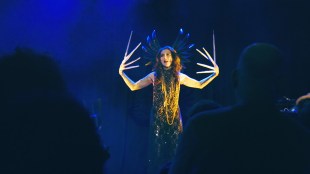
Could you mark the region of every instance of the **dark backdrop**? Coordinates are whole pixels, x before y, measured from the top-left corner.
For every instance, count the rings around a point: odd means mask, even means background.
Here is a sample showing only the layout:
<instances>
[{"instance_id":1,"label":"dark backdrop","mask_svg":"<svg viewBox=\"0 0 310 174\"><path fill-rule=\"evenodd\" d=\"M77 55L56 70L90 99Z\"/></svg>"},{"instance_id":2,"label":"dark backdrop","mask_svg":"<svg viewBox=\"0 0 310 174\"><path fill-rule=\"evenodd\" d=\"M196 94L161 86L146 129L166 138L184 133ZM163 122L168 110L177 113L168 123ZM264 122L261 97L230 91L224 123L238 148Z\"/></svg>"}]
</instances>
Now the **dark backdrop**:
<instances>
[{"instance_id":1,"label":"dark backdrop","mask_svg":"<svg viewBox=\"0 0 310 174\"><path fill-rule=\"evenodd\" d=\"M41 52L46 52L55 58L59 63L62 69L70 90L90 111L98 127L98 130L106 145L110 147L111 157L106 166L108 173L145 173L146 155L150 109L152 100L152 88L148 87L139 91L131 92L124 83L118 74L118 67L123 58L130 31L133 30L132 48L140 42L145 43L146 36L156 29L158 37L163 45L172 43L176 37L180 27L191 34L191 41L199 48L204 47L212 53L212 32L215 31L217 60L220 70L220 75L208 86L202 90L181 87L180 107L184 118L190 106L201 99L211 99L223 105L228 105L234 102L234 98L231 81L231 73L242 49L247 45L254 42L267 42L275 44L284 52L286 59L285 76L280 95L294 99L303 94L309 92L310 83L309 72L309 45L310 35L308 2L304 0L284 0L280 1L268 0L209 0L112 0L30 0L26 1L18 0L1 0L0 5L0 53L5 54L13 51L16 46L29 47ZM200 69L195 62L206 63L205 59L196 54L186 66L185 73L192 77L200 80L206 76L194 74ZM140 60L140 68L127 71L128 75L135 80L141 78L151 71L151 67L144 67L145 60ZM131 59L142 56L139 49Z\"/></svg>"}]
</instances>

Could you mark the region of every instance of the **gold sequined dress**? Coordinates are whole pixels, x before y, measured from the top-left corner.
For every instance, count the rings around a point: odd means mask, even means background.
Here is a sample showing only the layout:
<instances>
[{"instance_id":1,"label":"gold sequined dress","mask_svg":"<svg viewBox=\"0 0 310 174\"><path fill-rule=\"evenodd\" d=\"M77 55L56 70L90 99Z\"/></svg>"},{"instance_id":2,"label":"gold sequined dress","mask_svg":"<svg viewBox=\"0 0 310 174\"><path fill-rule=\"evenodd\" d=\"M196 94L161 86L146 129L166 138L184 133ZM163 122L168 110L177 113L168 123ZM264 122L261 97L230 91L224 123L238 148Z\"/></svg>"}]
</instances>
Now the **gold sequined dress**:
<instances>
[{"instance_id":1,"label":"gold sequined dress","mask_svg":"<svg viewBox=\"0 0 310 174\"><path fill-rule=\"evenodd\" d=\"M176 85L171 85L171 83L166 83L166 93L161 89L165 87L163 87L162 83L153 83L153 105L151 113L150 134L149 144L148 165L148 174L158 173L161 167L173 159L178 142L179 135L182 131L182 122L180 112L178 105L180 85L178 82ZM163 76L166 82L170 82L175 80L170 70L164 70ZM168 101L163 99L168 96Z\"/></svg>"}]
</instances>

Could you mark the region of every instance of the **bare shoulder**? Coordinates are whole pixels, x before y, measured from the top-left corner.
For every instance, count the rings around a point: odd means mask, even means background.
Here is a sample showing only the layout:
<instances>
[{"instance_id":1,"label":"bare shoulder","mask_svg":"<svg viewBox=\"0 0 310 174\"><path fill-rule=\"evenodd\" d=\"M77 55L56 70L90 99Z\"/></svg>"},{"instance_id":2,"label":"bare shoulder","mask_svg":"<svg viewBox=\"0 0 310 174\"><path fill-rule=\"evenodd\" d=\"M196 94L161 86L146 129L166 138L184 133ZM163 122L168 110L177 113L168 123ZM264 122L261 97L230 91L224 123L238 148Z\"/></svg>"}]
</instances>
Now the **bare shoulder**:
<instances>
[{"instance_id":1,"label":"bare shoulder","mask_svg":"<svg viewBox=\"0 0 310 174\"><path fill-rule=\"evenodd\" d=\"M188 78L189 77L185 74L180 72L179 75L180 80L181 84L183 83L184 79Z\"/></svg>"},{"instance_id":2,"label":"bare shoulder","mask_svg":"<svg viewBox=\"0 0 310 174\"><path fill-rule=\"evenodd\" d=\"M181 72L179 74L180 78L182 77L184 77L182 78L187 77L187 75Z\"/></svg>"},{"instance_id":3,"label":"bare shoulder","mask_svg":"<svg viewBox=\"0 0 310 174\"><path fill-rule=\"evenodd\" d=\"M149 79L153 82L154 82L155 74L154 70L153 72L149 73L146 77Z\"/></svg>"}]
</instances>

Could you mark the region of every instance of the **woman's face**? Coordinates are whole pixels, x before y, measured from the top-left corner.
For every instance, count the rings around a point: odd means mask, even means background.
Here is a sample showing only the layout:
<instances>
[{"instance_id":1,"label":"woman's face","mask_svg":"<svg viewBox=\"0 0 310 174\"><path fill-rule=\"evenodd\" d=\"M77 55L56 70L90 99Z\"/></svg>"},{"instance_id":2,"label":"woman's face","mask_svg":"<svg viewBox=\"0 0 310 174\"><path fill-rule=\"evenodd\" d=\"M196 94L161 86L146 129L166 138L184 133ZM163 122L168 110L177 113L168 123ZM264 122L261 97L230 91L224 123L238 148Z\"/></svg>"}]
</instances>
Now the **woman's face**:
<instances>
[{"instance_id":1,"label":"woman's face","mask_svg":"<svg viewBox=\"0 0 310 174\"><path fill-rule=\"evenodd\" d=\"M171 66L173 58L172 57L171 51L168 49L164 49L163 51L162 49L160 56L160 60L163 66L167 68L169 68Z\"/></svg>"}]
</instances>

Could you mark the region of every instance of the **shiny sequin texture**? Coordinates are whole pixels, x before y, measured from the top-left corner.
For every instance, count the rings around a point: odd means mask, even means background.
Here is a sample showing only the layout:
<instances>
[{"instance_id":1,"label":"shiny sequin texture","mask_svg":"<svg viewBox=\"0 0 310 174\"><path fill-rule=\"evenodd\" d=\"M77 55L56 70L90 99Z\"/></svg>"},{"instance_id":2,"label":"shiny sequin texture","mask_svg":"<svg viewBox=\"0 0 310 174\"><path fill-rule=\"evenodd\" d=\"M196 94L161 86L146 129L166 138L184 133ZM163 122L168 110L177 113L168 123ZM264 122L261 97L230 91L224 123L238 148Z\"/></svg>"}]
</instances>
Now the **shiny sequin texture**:
<instances>
[{"instance_id":1,"label":"shiny sequin texture","mask_svg":"<svg viewBox=\"0 0 310 174\"><path fill-rule=\"evenodd\" d=\"M158 173L161 166L170 161L171 161L174 156L178 141L179 135L182 131L182 123L179 109L177 108L176 116L173 121L172 125L168 124L167 117L166 113L168 113L171 119L173 112L172 110L167 110L167 112L163 112L159 112L159 108L164 105L164 95L162 91L162 86L159 82L159 84L153 84L153 106L151 115L151 119L149 147L149 159L148 174ZM164 76L169 80L173 80L172 72L168 71L165 71ZM178 101L179 97L179 93L178 91L173 99ZM177 85L176 88L180 89L180 85ZM169 84L166 88L170 88Z\"/></svg>"}]
</instances>

